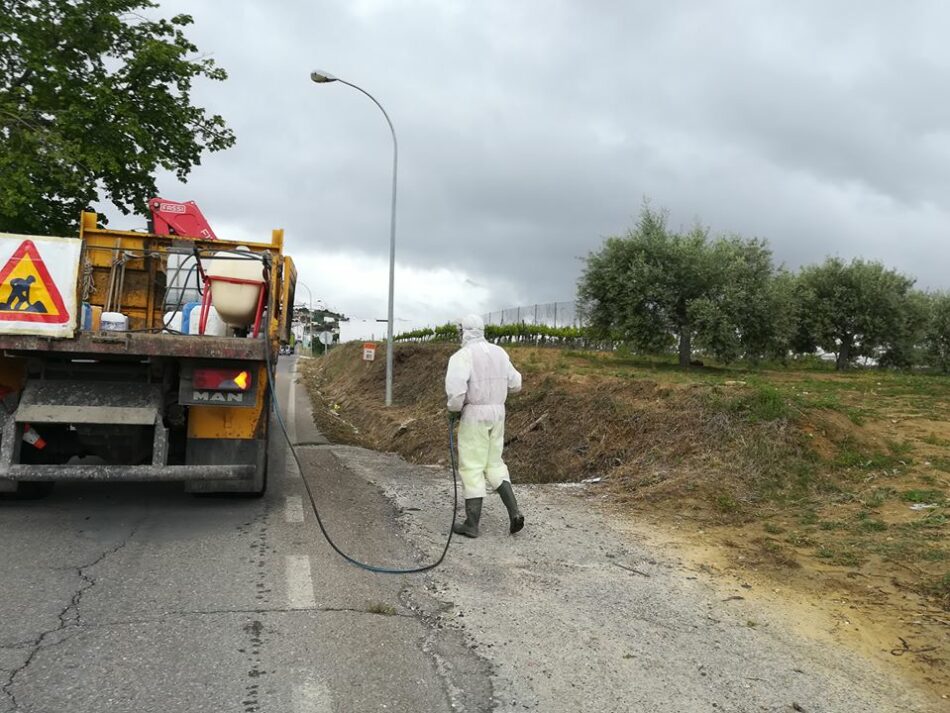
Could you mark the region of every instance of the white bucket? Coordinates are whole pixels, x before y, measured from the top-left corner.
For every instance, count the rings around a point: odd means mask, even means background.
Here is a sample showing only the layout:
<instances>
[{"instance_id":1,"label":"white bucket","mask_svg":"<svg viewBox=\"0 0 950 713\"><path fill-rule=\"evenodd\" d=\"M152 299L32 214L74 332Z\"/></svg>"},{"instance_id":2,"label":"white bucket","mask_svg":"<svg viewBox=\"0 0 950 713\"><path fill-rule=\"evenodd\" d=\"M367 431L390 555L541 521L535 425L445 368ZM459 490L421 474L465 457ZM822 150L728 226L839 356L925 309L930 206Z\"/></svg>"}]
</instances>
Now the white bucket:
<instances>
[{"instance_id":1,"label":"white bucket","mask_svg":"<svg viewBox=\"0 0 950 713\"><path fill-rule=\"evenodd\" d=\"M209 310L208 317L204 333L205 336L226 336L228 327L221 319L216 309L212 306ZM199 335L199 328L201 311L200 307L191 310L189 317L188 334L193 335Z\"/></svg>"},{"instance_id":2,"label":"white bucket","mask_svg":"<svg viewBox=\"0 0 950 713\"><path fill-rule=\"evenodd\" d=\"M182 313L180 310L175 312L167 312L164 316L163 322L166 326L165 333L169 333L174 332L181 333L182 329Z\"/></svg>"},{"instance_id":3,"label":"white bucket","mask_svg":"<svg viewBox=\"0 0 950 713\"><path fill-rule=\"evenodd\" d=\"M115 312L103 312L101 316L100 325L101 331L113 331L117 332L128 331L129 325L128 317L123 314Z\"/></svg>"}]
</instances>

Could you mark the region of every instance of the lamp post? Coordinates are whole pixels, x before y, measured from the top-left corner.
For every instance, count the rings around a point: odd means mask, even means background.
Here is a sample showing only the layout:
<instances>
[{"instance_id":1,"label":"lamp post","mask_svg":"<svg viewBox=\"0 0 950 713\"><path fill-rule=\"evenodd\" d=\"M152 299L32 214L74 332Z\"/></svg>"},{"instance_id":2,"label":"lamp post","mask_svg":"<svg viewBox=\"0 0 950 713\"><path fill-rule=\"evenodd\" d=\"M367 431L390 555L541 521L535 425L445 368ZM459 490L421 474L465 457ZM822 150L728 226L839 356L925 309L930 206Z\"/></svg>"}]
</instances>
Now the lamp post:
<instances>
[{"instance_id":1,"label":"lamp post","mask_svg":"<svg viewBox=\"0 0 950 713\"><path fill-rule=\"evenodd\" d=\"M392 405L393 376L394 298L395 244L397 192L398 145L395 131L389 116L379 101L368 92L360 87L323 71L312 71L311 76L312 81L319 84L334 82L340 82L358 91L368 97L381 111L390 129L393 142L392 194L391 201L390 242L389 279L388 312L388 327L386 367L385 403L387 407Z\"/></svg>"},{"instance_id":2,"label":"lamp post","mask_svg":"<svg viewBox=\"0 0 950 713\"><path fill-rule=\"evenodd\" d=\"M312 345L313 337L313 304L312 293L309 287L304 283L298 279L296 283L303 287L307 290L309 299L309 328L311 357L313 354L313 343Z\"/></svg>"}]
</instances>

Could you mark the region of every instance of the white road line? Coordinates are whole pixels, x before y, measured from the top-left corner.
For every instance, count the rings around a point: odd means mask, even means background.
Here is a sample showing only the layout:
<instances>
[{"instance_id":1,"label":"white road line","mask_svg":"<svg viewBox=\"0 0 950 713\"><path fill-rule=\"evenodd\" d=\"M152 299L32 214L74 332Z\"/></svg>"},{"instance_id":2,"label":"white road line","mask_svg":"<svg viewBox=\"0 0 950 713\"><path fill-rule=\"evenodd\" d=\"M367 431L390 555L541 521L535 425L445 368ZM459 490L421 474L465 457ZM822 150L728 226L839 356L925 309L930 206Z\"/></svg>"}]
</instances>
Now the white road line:
<instances>
[{"instance_id":1,"label":"white road line","mask_svg":"<svg viewBox=\"0 0 950 713\"><path fill-rule=\"evenodd\" d=\"M285 506L285 518L288 523L300 523L304 522L303 500L301 496L287 496Z\"/></svg>"},{"instance_id":2,"label":"white road line","mask_svg":"<svg viewBox=\"0 0 950 713\"><path fill-rule=\"evenodd\" d=\"M304 555L287 555L286 560L286 573L288 601L290 608L298 609L311 608L315 607L315 601L309 556Z\"/></svg>"},{"instance_id":3,"label":"white road line","mask_svg":"<svg viewBox=\"0 0 950 713\"><path fill-rule=\"evenodd\" d=\"M328 686L311 675L302 683L294 685L292 696L292 707L294 713L332 713L332 696Z\"/></svg>"}]
</instances>

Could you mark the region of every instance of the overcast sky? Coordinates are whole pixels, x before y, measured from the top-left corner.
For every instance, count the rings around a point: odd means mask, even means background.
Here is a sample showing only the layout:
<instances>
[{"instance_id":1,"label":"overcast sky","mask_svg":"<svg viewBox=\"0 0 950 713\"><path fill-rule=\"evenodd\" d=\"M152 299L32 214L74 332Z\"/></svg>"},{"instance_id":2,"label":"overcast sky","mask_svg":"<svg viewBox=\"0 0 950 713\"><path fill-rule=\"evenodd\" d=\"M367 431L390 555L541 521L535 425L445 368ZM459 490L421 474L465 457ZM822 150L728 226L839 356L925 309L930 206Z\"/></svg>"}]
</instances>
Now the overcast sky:
<instances>
[{"instance_id":1,"label":"overcast sky","mask_svg":"<svg viewBox=\"0 0 950 713\"><path fill-rule=\"evenodd\" d=\"M197 85L194 101L224 116L238 135L235 148L207 156L184 187L165 175L158 186L167 199L196 199L221 237L266 239L272 226L286 228L288 245L313 296L352 316L385 317L392 142L382 116L367 98L342 84L314 85L307 76L319 67L360 85L378 97L393 119L400 143L396 316L417 323L437 323L473 311L572 298L583 255L631 225L645 196L669 210L673 227L689 227L697 218L713 230L769 239L778 261L794 267L832 255L876 259L917 277L921 287L950 288L950 48L950 5L936 2L668 2L381 0L167 0L160 13L189 12L196 20L187 34L231 74L228 82Z\"/></svg>"}]
</instances>

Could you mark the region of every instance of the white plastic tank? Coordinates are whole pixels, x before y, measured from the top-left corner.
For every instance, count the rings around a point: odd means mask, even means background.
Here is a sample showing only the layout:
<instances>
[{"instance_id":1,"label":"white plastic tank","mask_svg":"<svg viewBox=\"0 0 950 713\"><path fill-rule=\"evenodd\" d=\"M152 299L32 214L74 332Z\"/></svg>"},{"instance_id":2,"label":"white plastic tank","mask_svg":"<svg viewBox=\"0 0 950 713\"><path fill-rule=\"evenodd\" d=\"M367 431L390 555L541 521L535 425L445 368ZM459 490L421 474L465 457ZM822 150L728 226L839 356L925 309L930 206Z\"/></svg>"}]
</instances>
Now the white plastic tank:
<instances>
[{"instance_id":1,"label":"white plastic tank","mask_svg":"<svg viewBox=\"0 0 950 713\"><path fill-rule=\"evenodd\" d=\"M128 331L129 324L127 315L115 312L103 312L101 316L100 327L101 331Z\"/></svg>"},{"instance_id":2,"label":"white plastic tank","mask_svg":"<svg viewBox=\"0 0 950 713\"><path fill-rule=\"evenodd\" d=\"M181 331L185 334L191 334L190 327L191 321L190 317L192 313L200 313L201 306L201 302L192 302L185 305L182 309L182 319L181 323L182 327Z\"/></svg>"},{"instance_id":3,"label":"white plastic tank","mask_svg":"<svg viewBox=\"0 0 950 713\"><path fill-rule=\"evenodd\" d=\"M246 327L253 324L263 283L263 265L256 255L252 253L246 247L240 246L233 250L217 252L207 263L206 272L209 277L226 277L252 281L257 284L238 284L215 280L211 281L211 296L212 304L223 322L236 327Z\"/></svg>"},{"instance_id":4,"label":"white plastic tank","mask_svg":"<svg viewBox=\"0 0 950 713\"><path fill-rule=\"evenodd\" d=\"M198 273L194 256L173 253L167 256L167 266L166 307L180 307L189 302L200 300L199 284L200 278Z\"/></svg>"},{"instance_id":5,"label":"white plastic tank","mask_svg":"<svg viewBox=\"0 0 950 713\"><path fill-rule=\"evenodd\" d=\"M221 319L216 309L212 306L209 310L208 317L204 333L205 336L226 336L228 327ZM191 311L189 317L189 323L187 333L191 335L199 335L200 317L201 311L200 307Z\"/></svg>"},{"instance_id":6,"label":"white plastic tank","mask_svg":"<svg viewBox=\"0 0 950 713\"><path fill-rule=\"evenodd\" d=\"M163 322L166 326L165 333L172 332L182 333L182 311L176 311L174 312L169 312L165 313Z\"/></svg>"}]
</instances>

